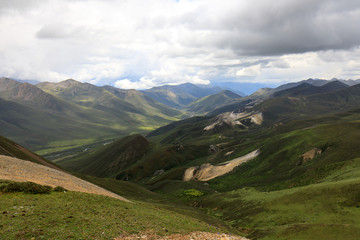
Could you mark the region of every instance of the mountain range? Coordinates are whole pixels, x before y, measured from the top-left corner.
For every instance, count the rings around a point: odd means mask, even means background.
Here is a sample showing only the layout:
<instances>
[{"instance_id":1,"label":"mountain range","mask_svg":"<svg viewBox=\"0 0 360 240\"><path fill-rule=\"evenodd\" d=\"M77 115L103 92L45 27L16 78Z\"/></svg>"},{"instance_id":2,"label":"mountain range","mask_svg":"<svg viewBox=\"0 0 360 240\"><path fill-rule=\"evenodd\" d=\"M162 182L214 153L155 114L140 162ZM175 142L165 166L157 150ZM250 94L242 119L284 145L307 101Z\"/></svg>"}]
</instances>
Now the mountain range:
<instances>
[{"instance_id":1,"label":"mountain range","mask_svg":"<svg viewBox=\"0 0 360 240\"><path fill-rule=\"evenodd\" d=\"M144 91L144 94L164 104L174 108L182 108L192 102L198 99L203 97L221 92L223 89L219 87L215 87L204 85L196 85L189 83L177 85L166 85L149 89Z\"/></svg>"},{"instance_id":2,"label":"mountain range","mask_svg":"<svg viewBox=\"0 0 360 240\"><path fill-rule=\"evenodd\" d=\"M199 212L205 212L212 217L231 226L234 231L251 239L342 239L356 239L360 232L359 192L360 180L360 86L356 81L322 80L310 79L273 88L260 89L249 96L241 96L229 90L188 84L155 88L147 91L124 90L108 86L100 87L71 80L55 83L39 83L35 86L8 79L0 79L0 117L2 134L36 146L46 143L49 150L53 146L59 156L53 156L53 163L5 138L0 138L0 154L17 157L69 171L79 176L119 195L142 201L145 206L182 212L183 204L189 206L191 214L203 217ZM69 151L68 146L78 151ZM140 225L147 220L142 219Z\"/></svg>"},{"instance_id":3,"label":"mountain range","mask_svg":"<svg viewBox=\"0 0 360 240\"><path fill-rule=\"evenodd\" d=\"M58 83L40 83L36 86L26 83L21 83L11 79L4 78L0 80L0 101L3 107L0 108L0 119L3 123L0 130L2 134L34 150L38 150L52 147L54 142L59 145L63 142L62 148L69 144L65 141L76 140L80 142L85 141L89 142L128 134L132 132L146 132L182 117L182 113L166 106L149 98L142 93L134 90L122 90L113 88L109 86L99 87L90 84L78 82L74 80L68 80Z\"/></svg>"}]
</instances>

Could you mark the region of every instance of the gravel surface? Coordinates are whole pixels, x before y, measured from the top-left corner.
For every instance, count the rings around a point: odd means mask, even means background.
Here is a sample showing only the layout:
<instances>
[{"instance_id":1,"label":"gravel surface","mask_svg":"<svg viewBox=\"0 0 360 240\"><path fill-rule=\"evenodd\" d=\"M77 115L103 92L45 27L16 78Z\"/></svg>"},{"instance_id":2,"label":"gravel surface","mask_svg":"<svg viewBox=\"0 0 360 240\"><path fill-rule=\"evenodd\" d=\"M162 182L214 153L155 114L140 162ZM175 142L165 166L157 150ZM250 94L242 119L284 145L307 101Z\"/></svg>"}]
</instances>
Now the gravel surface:
<instances>
[{"instance_id":1,"label":"gravel surface","mask_svg":"<svg viewBox=\"0 0 360 240\"><path fill-rule=\"evenodd\" d=\"M103 195L126 201L128 200L118 195L104 189L98 186L76 177L67 173L45 166L27 161L11 157L5 156L0 156L0 179L16 181L21 182L29 181L44 185L48 185L53 187L60 186L71 191L75 191Z\"/></svg>"},{"instance_id":2,"label":"gravel surface","mask_svg":"<svg viewBox=\"0 0 360 240\"><path fill-rule=\"evenodd\" d=\"M169 235L165 236L160 236L153 233L152 234L150 230L146 232L132 235L128 236L120 236L119 238L115 238L115 240L134 240L138 239L155 240L250 240L246 238L239 236L224 234L220 233L198 232L194 232L187 234L184 235L178 234Z\"/></svg>"}]
</instances>

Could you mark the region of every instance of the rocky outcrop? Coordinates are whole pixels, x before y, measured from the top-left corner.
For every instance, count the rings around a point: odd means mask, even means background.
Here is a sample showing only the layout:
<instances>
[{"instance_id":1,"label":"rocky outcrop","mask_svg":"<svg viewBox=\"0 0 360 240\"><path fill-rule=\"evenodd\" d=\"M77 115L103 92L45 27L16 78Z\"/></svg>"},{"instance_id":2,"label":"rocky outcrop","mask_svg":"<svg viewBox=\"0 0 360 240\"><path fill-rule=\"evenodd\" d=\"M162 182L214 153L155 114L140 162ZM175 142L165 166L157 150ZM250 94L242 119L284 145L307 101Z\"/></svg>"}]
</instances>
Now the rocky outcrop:
<instances>
[{"instance_id":1,"label":"rocky outcrop","mask_svg":"<svg viewBox=\"0 0 360 240\"><path fill-rule=\"evenodd\" d=\"M249 126L249 123L257 125L261 125L263 121L263 117L262 113L247 112L237 113L231 112L227 112L217 116L210 125L206 126L204 129L205 132L209 131L214 130L220 129L224 127L237 127L235 126L246 128Z\"/></svg>"},{"instance_id":2,"label":"rocky outcrop","mask_svg":"<svg viewBox=\"0 0 360 240\"><path fill-rule=\"evenodd\" d=\"M234 168L255 158L260 154L260 150L256 150L252 152L250 152L250 153L238 158L216 165L215 166L209 163L202 164L201 166L194 166L187 169L184 173L183 177L183 181L197 180L198 181L207 181L212 179L223 175L232 171Z\"/></svg>"}]
</instances>

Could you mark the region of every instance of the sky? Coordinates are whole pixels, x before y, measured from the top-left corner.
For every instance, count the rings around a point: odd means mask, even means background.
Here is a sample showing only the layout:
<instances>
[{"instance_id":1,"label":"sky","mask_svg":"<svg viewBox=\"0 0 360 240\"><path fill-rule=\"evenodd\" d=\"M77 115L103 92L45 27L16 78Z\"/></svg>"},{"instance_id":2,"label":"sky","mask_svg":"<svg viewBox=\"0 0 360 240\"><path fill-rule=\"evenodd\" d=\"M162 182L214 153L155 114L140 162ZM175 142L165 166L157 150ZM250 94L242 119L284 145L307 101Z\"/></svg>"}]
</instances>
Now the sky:
<instances>
[{"instance_id":1,"label":"sky","mask_svg":"<svg viewBox=\"0 0 360 240\"><path fill-rule=\"evenodd\" d=\"M199 84L212 84L222 82L245 82L271 84L298 81L310 78L321 78L360 79L360 0L354 0L196 0L0 0L0 77L55 82L61 81L69 78L98 85L111 85L121 88L145 89L166 84L178 84L188 82Z\"/></svg>"}]
</instances>

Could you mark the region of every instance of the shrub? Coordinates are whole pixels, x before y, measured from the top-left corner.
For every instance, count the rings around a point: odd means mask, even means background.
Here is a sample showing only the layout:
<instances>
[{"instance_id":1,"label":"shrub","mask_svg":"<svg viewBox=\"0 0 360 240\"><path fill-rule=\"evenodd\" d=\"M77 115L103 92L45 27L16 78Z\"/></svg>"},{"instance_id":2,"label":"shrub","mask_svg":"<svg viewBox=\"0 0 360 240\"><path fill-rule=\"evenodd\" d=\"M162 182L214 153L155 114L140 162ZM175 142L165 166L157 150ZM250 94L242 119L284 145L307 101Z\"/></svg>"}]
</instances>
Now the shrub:
<instances>
[{"instance_id":1,"label":"shrub","mask_svg":"<svg viewBox=\"0 0 360 240\"><path fill-rule=\"evenodd\" d=\"M197 198L203 195L204 195L204 193L195 189L187 189L189 190L184 190L183 193L183 195L189 198Z\"/></svg>"},{"instance_id":2,"label":"shrub","mask_svg":"<svg viewBox=\"0 0 360 240\"><path fill-rule=\"evenodd\" d=\"M56 192L64 192L68 191L68 190L60 186L58 186L54 188L53 191Z\"/></svg>"},{"instance_id":3,"label":"shrub","mask_svg":"<svg viewBox=\"0 0 360 240\"><path fill-rule=\"evenodd\" d=\"M6 185L2 185L1 190L1 192L8 193L17 192L21 192L23 191L23 187L22 184L24 183L15 182L11 182Z\"/></svg>"},{"instance_id":4,"label":"shrub","mask_svg":"<svg viewBox=\"0 0 360 240\"><path fill-rule=\"evenodd\" d=\"M5 185L3 185L0 190L4 193L21 192L33 194L46 194L51 192L52 188L53 187L38 184L33 182L12 182Z\"/></svg>"},{"instance_id":5,"label":"shrub","mask_svg":"<svg viewBox=\"0 0 360 240\"><path fill-rule=\"evenodd\" d=\"M25 193L38 194L47 194L51 192L52 188L51 186L37 184L32 182L27 182L25 183L24 184L24 191Z\"/></svg>"}]
</instances>

